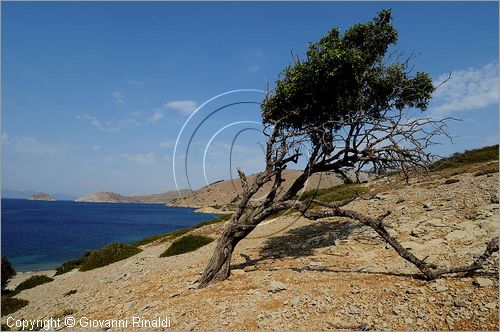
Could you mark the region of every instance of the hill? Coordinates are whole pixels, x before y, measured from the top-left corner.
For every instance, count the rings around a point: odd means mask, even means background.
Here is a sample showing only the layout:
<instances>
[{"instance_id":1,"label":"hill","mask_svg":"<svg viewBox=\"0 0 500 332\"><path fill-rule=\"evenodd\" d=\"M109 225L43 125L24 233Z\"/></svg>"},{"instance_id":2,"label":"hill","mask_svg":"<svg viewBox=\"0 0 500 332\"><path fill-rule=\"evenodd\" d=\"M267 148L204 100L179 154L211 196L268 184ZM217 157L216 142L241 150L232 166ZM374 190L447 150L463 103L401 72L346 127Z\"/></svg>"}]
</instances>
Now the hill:
<instances>
[{"instance_id":1,"label":"hill","mask_svg":"<svg viewBox=\"0 0 500 332\"><path fill-rule=\"evenodd\" d=\"M467 165L477 164L499 159L499 144L496 145L483 147L477 149L467 150L463 152L455 153L453 155L441 159L432 164L430 168L433 170L440 170L450 168L454 168L462 166Z\"/></svg>"},{"instance_id":2,"label":"hill","mask_svg":"<svg viewBox=\"0 0 500 332\"><path fill-rule=\"evenodd\" d=\"M39 192L41 193L37 193L28 198L28 200L32 200L47 201L55 201L55 199L52 195L45 193Z\"/></svg>"},{"instance_id":3,"label":"hill","mask_svg":"<svg viewBox=\"0 0 500 332\"><path fill-rule=\"evenodd\" d=\"M152 203L165 204L176 198L181 197L189 192L188 190L182 190L178 191L170 191L157 194L143 194L131 195L127 196L112 192L97 192L78 198L74 201L81 202L95 202L118 203Z\"/></svg>"},{"instance_id":4,"label":"hill","mask_svg":"<svg viewBox=\"0 0 500 332\"><path fill-rule=\"evenodd\" d=\"M214 212L218 210L231 210L238 197L242 192L242 187L239 177L232 180L225 180L216 182L192 192L183 197L172 200L169 204L173 206L194 207L200 208L200 212ZM312 176L308 182L304 190L306 191L314 189L328 188L337 185L342 184L343 180L333 173L317 173ZM302 172L298 170L284 170L283 175L284 180L282 194L289 189L293 182ZM270 182L259 191L256 196L263 200L266 193L270 190L272 183ZM256 175L246 176L251 184ZM361 174L361 180L367 180L369 177L365 174Z\"/></svg>"}]
</instances>

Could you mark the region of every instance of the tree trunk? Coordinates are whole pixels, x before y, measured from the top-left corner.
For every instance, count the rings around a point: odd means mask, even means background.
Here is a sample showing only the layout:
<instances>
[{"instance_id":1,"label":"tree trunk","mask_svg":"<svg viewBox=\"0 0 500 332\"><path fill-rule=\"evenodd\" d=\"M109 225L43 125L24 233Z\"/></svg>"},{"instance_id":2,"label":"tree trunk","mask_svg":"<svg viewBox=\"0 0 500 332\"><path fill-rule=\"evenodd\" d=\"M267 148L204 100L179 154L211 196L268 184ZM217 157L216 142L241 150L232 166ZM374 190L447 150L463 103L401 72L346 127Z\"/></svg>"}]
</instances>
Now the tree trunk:
<instances>
[{"instance_id":1,"label":"tree trunk","mask_svg":"<svg viewBox=\"0 0 500 332\"><path fill-rule=\"evenodd\" d=\"M232 254L236 245L250 233L257 226L255 225L245 227L244 231L238 229L237 224L229 223L225 228L221 236L218 240L218 242L210 261L208 264L199 280L199 284L198 288L203 288L214 282L222 281L228 278L230 274L230 266Z\"/></svg>"}]
</instances>

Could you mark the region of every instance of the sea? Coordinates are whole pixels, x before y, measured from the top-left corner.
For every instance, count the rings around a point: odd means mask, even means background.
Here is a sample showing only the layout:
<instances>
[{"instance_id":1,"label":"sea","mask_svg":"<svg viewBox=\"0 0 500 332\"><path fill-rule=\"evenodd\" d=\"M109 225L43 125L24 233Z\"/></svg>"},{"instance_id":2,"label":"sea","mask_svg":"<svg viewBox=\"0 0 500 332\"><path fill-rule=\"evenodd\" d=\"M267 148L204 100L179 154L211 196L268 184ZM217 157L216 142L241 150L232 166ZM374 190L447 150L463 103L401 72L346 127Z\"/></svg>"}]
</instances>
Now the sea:
<instances>
[{"instance_id":1,"label":"sea","mask_svg":"<svg viewBox=\"0 0 500 332\"><path fill-rule=\"evenodd\" d=\"M80 257L87 250L94 250L112 242L120 242L129 243L146 237L155 234L163 233L190 226L215 218L217 215L195 213L193 208L168 207L162 204L91 203L68 201L36 201L21 199L1 199L1 254L7 257L16 270L20 272L54 269L63 262Z\"/></svg>"}]
</instances>

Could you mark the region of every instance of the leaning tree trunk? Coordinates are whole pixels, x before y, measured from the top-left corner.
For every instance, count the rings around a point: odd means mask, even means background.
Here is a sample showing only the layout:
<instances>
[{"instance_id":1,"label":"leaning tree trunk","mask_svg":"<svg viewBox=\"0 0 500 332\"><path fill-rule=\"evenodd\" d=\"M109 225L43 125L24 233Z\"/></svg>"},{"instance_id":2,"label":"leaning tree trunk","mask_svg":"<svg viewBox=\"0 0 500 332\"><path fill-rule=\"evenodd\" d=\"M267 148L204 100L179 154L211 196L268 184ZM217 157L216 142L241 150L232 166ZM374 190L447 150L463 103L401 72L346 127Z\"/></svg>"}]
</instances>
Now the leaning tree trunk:
<instances>
[{"instance_id":1,"label":"leaning tree trunk","mask_svg":"<svg viewBox=\"0 0 500 332\"><path fill-rule=\"evenodd\" d=\"M232 254L236 245L250 233L258 225L247 225L243 230L234 223L228 223L224 229L221 236L218 240L216 248L208 264L199 280L199 288L203 288L212 283L225 280L230 276L230 266Z\"/></svg>"}]
</instances>

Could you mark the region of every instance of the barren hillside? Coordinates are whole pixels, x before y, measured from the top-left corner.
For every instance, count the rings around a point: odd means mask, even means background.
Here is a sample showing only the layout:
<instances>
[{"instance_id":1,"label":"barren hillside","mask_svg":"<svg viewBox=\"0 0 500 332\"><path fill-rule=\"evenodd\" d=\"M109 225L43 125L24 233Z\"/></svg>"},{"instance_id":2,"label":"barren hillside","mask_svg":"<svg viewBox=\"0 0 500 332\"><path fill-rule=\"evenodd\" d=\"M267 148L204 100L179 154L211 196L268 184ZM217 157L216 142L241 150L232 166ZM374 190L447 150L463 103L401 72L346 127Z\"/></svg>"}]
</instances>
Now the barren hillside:
<instances>
[{"instance_id":1,"label":"barren hillside","mask_svg":"<svg viewBox=\"0 0 500 332\"><path fill-rule=\"evenodd\" d=\"M158 203L165 204L190 192L186 190L181 190L179 191L170 191L157 194L143 194L131 195L127 196L112 192L96 192L76 199L77 202L95 202L118 203Z\"/></svg>"},{"instance_id":2,"label":"barren hillside","mask_svg":"<svg viewBox=\"0 0 500 332\"><path fill-rule=\"evenodd\" d=\"M172 200L168 205L177 206L195 207L204 208L200 211L211 212L210 207L217 209L221 208L231 210L231 205L235 203L239 195L242 191L241 183L239 178L216 182L192 192L181 198ZM336 175L332 173L317 173L312 176L308 182L304 190L306 191L319 188L328 188L342 183L343 181ZM289 189L293 182L302 172L295 170L286 170L283 174L285 179L281 193L285 192ZM264 198L266 194L272 186L272 181L266 185L258 192L257 197ZM255 177L255 174L247 177L250 184ZM360 180L368 179L366 175L362 173Z\"/></svg>"}]
</instances>

